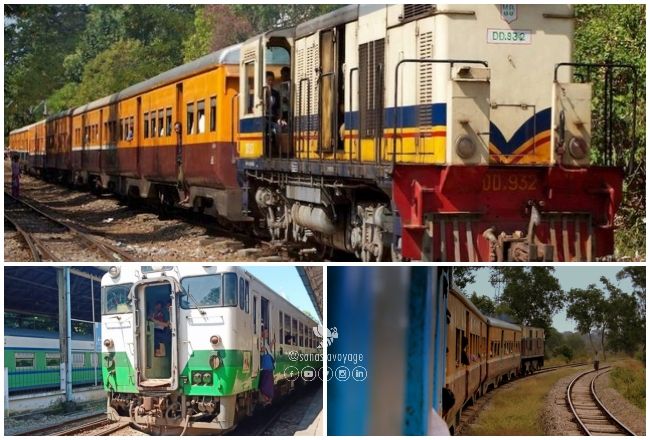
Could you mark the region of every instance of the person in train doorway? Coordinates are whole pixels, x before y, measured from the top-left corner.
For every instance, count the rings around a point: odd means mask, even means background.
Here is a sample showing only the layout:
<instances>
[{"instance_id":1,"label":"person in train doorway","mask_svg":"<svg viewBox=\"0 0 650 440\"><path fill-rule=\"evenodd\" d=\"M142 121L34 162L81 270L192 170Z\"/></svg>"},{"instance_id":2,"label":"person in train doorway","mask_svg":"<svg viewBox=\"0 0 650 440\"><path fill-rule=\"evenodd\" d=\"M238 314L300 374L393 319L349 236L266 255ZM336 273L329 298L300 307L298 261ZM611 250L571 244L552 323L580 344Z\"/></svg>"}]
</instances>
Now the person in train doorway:
<instances>
[{"instance_id":1,"label":"person in train doorway","mask_svg":"<svg viewBox=\"0 0 650 440\"><path fill-rule=\"evenodd\" d=\"M265 129L267 144L270 149L271 156L274 156L278 148L278 143L277 136L279 133L282 122L281 107L281 99L280 92L274 88L275 82L275 74L271 71L266 71L266 78L265 115Z\"/></svg>"},{"instance_id":2,"label":"person in train doorway","mask_svg":"<svg viewBox=\"0 0 650 440\"><path fill-rule=\"evenodd\" d=\"M280 82L279 89L280 87L281 110L281 119L284 123L289 120L290 103L291 95L290 97L291 89L290 87L291 81L290 67L285 66L280 70L281 76ZM284 132L286 128L286 122L282 128Z\"/></svg>"},{"instance_id":3,"label":"person in train doorway","mask_svg":"<svg viewBox=\"0 0 650 440\"><path fill-rule=\"evenodd\" d=\"M19 198L20 186L20 181L21 173L19 159L19 155L15 154L12 156L11 169L11 174L12 178L11 182L12 196L15 198Z\"/></svg>"},{"instance_id":4,"label":"person in train doorway","mask_svg":"<svg viewBox=\"0 0 650 440\"><path fill-rule=\"evenodd\" d=\"M594 368L595 370L599 370L599 361L600 363L599 356L600 358L599 353L596 349L593 361Z\"/></svg>"},{"instance_id":5,"label":"person in train doorway","mask_svg":"<svg viewBox=\"0 0 650 440\"><path fill-rule=\"evenodd\" d=\"M274 395L274 383L273 372L275 368L275 361L272 354L271 345L269 339L269 335L268 328L262 327L261 335L260 360L260 366L259 389L263 400L263 404L267 405L271 403Z\"/></svg>"},{"instance_id":6,"label":"person in train doorway","mask_svg":"<svg viewBox=\"0 0 650 440\"><path fill-rule=\"evenodd\" d=\"M163 305L162 301L157 301L153 313L151 314L150 319L154 324L154 343L155 351L154 356L158 357L162 357L166 356L166 351L165 344L167 342L170 324L163 311Z\"/></svg>"}]
</instances>

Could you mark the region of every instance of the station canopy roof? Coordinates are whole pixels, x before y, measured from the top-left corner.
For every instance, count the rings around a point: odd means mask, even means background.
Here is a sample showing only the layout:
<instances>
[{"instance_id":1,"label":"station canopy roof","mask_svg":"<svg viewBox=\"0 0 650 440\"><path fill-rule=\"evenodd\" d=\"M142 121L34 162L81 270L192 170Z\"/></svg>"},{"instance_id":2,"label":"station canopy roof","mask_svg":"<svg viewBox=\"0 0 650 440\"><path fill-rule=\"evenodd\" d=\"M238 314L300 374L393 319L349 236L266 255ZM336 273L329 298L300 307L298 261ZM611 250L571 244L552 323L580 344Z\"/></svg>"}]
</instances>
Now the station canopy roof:
<instances>
[{"instance_id":1,"label":"station canopy roof","mask_svg":"<svg viewBox=\"0 0 650 440\"><path fill-rule=\"evenodd\" d=\"M14 312L31 315L49 316L58 318L58 297L57 268L49 266L6 266L4 270L5 283L4 304L5 312ZM99 322L101 319L101 299L100 279L106 271L102 268L89 266L71 267L70 283L71 293L71 319ZM92 305L91 292L94 292L94 318L92 312ZM91 282L95 283L91 287Z\"/></svg>"},{"instance_id":2,"label":"station canopy roof","mask_svg":"<svg viewBox=\"0 0 650 440\"><path fill-rule=\"evenodd\" d=\"M301 278L320 320L323 319L323 269L321 266L297 266L297 270Z\"/></svg>"}]
</instances>

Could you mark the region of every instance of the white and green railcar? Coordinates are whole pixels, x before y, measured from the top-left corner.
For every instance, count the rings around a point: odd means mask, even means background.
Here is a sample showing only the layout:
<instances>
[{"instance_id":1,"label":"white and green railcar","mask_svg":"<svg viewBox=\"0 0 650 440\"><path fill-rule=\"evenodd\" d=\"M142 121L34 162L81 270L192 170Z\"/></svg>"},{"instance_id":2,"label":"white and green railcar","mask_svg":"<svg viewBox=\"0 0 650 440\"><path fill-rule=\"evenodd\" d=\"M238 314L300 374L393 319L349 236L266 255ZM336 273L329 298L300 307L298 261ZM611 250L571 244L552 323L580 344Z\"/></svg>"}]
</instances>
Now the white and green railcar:
<instances>
[{"instance_id":1,"label":"white and green railcar","mask_svg":"<svg viewBox=\"0 0 650 440\"><path fill-rule=\"evenodd\" d=\"M266 342L275 360L274 377L275 397L291 392L295 387L315 378L322 364L318 339L312 329L318 324L248 272L238 267L216 267L194 266L125 268L114 267L102 278L102 332L103 338L102 367L104 386L108 394L108 412L111 419L129 421L148 431L170 434L189 428L193 432L223 432L233 429L241 419L251 414L262 399L259 391L260 363L260 349ZM152 316L157 308L169 326L156 340L155 326ZM268 336L263 339L263 329L267 329Z\"/></svg>"}]
</instances>

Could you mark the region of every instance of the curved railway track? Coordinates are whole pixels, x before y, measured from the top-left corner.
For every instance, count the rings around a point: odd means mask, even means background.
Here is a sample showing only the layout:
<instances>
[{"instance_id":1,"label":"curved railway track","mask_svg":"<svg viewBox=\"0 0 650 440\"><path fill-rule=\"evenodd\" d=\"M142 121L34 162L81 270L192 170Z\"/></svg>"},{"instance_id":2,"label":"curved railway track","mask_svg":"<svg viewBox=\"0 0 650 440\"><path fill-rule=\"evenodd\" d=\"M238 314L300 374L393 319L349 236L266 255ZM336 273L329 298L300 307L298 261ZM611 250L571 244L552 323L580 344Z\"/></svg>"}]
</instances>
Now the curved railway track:
<instances>
[{"instance_id":1,"label":"curved railway track","mask_svg":"<svg viewBox=\"0 0 650 440\"><path fill-rule=\"evenodd\" d=\"M599 370L593 370L582 373L572 380L567 388L566 398L570 408L581 430L587 435L636 435L620 421L610 413L597 396L594 385L597 378L611 367L605 367Z\"/></svg>"},{"instance_id":2,"label":"curved railway track","mask_svg":"<svg viewBox=\"0 0 650 440\"><path fill-rule=\"evenodd\" d=\"M489 400L492 393L500 389L504 386L520 380L524 380L538 375L551 372L559 369L589 365L585 362L575 363L541 368L529 374L523 376L519 376L514 379L509 381L494 389L490 392L482 395L479 399L475 401L469 406L464 407L462 411L460 424L456 428L454 435L464 435L463 432L468 426L472 424L478 414Z\"/></svg>"},{"instance_id":3,"label":"curved railway track","mask_svg":"<svg viewBox=\"0 0 650 440\"><path fill-rule=\"evenodd\" d=\"M55 217L47 213L33 203L15 198L5 191L4 213L5 219L9 221L23 238L32 255L34 261L132 261L131 256L123 251L79 230L64 220Z\"/></svg>"}]
</instances>

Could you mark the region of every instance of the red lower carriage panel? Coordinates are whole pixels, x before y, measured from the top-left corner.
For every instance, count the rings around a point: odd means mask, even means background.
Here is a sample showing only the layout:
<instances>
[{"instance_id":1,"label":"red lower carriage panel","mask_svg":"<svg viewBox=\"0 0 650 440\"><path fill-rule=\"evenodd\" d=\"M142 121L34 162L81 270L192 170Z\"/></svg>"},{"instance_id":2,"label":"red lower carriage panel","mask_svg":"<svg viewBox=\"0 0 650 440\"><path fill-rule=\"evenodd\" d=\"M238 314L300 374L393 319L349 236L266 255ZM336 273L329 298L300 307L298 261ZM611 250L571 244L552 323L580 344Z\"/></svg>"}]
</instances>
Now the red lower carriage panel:
<instances>
[{"instance_id":1,"label":"red lower carriage panel","mask_svg":"<svg viewBox=\"0 0 650 440\"><path fill-rule=\"evenodd\" d=\"M402 253L405 258L436 261L588 261L614 254L613 219L620 203L623 177L621 169L594 167L588 169L570 170L558 168L463 166L442 167L422 166L396 166L394 174L393 196L402 221Z\"/></svg>"}]
</instances>

